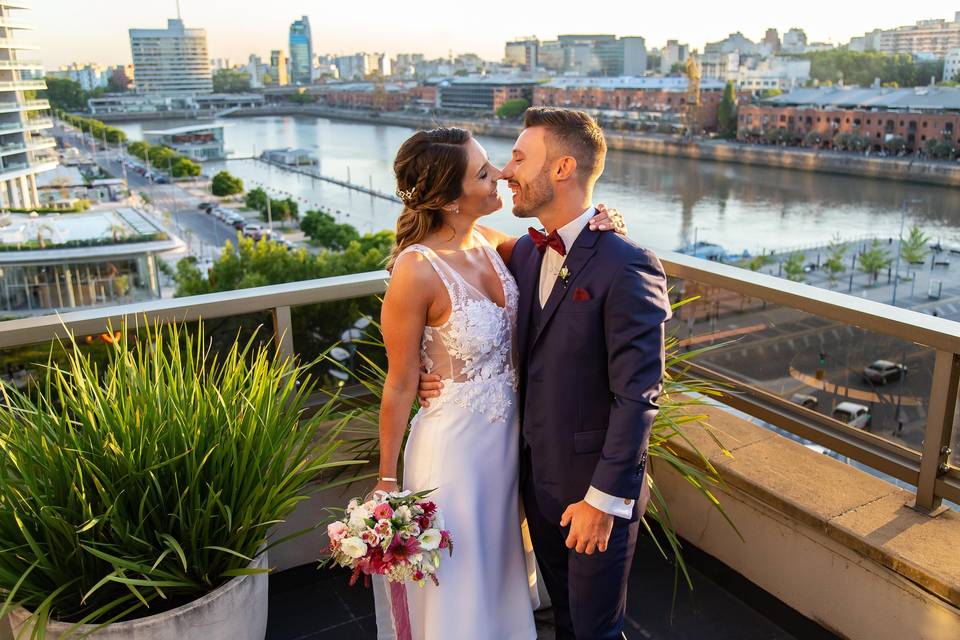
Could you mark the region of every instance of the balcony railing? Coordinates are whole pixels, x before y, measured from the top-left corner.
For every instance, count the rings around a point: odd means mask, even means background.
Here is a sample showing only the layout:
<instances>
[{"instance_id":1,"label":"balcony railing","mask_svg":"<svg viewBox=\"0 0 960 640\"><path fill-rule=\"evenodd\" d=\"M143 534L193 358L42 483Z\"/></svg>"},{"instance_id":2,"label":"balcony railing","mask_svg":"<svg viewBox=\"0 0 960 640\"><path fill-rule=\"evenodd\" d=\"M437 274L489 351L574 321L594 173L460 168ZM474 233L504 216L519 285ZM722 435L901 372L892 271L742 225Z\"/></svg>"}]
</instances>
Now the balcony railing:
<instances>
[{"instance_id":1,"label":"balcony railing","mask_svg":"<svg viewBox=\"0 0 960 640\"><path fill-rule=\"evenodd\" d=\"M686 283L717 288L768 305L870 332L882 337L933 349L933 363L922 442L916 449L826 416L706 364L691 365L695 374L728 384L721 402L795 435L805 438L880 472L916 487L915 508L931 514L939 509L943 499L960 503L960 469L949 464L950 443L960 384L960 323L751 271L673 253L663 253L661 259L669 275ZM0 322L0 349L10 349L64 337L68 331L78 335L99 334L109 323L117 327L126 316L162 322L177 322L221 318L268 311L272 314L275 344L282 355L295 355L291 308L384 293L388 274L382 271L203 295Z\"/></svg>"},{"instance_id":2,"label":"balcony railing","mask_svg":"<svg viewBox=\"0 0 960 640\"><path fill-rule=\"evenodd\" d=\"M13 101L9 102L0 102L0 112L5 111L15 111L38 110L49 109L50 107L49 101L41 99L36 100L28 100L20 102Z\"/></svg>"},{"instance_id":3,"label":"balcony railing","mask_svg":"<svg viewBox=\"0 0 960 640\"><path fill-rule=\"evenodd\" d=\"M0 81L0 90L42 90L46 89L46 82L43 80L21 79L22 80L4 81Z\"/></svg>"},{"instance_id":4,"label":"balcony railing","mask_svg":"<svg viewBox=\"0 0 960 640\"><path fill-rule=\"evenodd\" d=\"M14 69L37 68L43 68L43 63L38 60L4 60L0 62L0 69Z\"/></svg>"}]
</instances>

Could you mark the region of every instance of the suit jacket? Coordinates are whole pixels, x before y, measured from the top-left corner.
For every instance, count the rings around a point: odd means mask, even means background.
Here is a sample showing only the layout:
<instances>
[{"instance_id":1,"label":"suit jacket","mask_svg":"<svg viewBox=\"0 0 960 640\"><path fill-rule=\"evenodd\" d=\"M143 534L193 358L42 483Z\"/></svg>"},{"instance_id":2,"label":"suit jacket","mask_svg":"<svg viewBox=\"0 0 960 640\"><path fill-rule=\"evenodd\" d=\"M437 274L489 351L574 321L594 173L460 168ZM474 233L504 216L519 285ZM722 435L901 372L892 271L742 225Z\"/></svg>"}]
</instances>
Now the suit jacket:
<instances>
[{"instance_id":1,"label":"suit jacket","mask_svg":"<svg viewBox=\"0 0 960 640\"><path fill-rule=\"evenodd\" d=\"M591 231L586 226L566 255L565 266L569 274L565 281L559 277L543 309L539 309L539 270L542 257L528 235L519 238L508 265L519 286L518 333L521 433L529 454L537 500L545 516L557 522L567 505L583 499L590 485L610 495L635 500L632 521L644 513L649 496L645 478L647 448L651 427L657 412L664 366L664 323L671 315L664 270L654 254L617 234Z\"/></svg>"}]
</instances>

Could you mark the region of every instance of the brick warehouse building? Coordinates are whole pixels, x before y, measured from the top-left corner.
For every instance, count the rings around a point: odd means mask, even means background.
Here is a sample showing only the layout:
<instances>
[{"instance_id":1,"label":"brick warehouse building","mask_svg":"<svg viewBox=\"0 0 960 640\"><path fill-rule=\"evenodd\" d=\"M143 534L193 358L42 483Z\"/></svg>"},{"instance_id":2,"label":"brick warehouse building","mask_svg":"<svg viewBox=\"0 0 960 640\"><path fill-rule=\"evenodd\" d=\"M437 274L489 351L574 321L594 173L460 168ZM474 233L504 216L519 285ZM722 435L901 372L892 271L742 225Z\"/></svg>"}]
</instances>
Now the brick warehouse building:
<instances>
[{"instance_id":1,"label":"brick warehouse building","mask_svg":"<svg viewBox=\"0 0 960 640\"><path fill-rule=\"evenodd\" d=\"M772 131L784 131L795 141L802 141L811 133L818 134L827 145L839 133L861 136L869 141L869 148L879 152L891 138L902 138L907 152L917 151L929 140L943 140L955 144L960 126L960 87L923 87L902 89L840 88L800 89L765 100L755 105L741 106L738 119L738 138L744 140L766 135Z\"/></svg>"},{"instance_id":2,"label":"brick warehouse building","mask_svg":"<svg viewBox=\"0 0 960 640\"><path fill-rule=\"evenodd\" d=\"M687 81L685 77L648 78L644 77L576 77L572 78L557 78L548 83L535 87L533 93L533 105L583 109L600 117L607 116L612 118L646 120L651 116L675 121L685 110L687 101ZM704 79L701 83L700 127L707 131L715 131L717 127L717 115L725 85L721 80ZM746 94L740 94L741 103L746 100Z\"/></svg>"}]
</instances>

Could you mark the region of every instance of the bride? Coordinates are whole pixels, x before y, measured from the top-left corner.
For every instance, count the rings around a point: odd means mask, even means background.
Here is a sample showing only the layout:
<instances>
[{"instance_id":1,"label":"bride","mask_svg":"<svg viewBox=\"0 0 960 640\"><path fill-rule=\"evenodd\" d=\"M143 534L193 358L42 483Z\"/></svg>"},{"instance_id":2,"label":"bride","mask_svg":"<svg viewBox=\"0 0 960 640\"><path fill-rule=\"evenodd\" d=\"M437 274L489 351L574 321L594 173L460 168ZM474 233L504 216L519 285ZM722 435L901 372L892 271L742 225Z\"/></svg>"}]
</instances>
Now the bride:
<instances>
[{"instance_id":1,"label":"bride","mask_svg":"<svg viewBox=\"0 0 960 640\"><path fill-rule=\"evenodd\" d=\"M404 454L402 489L416 491L435 489L430 498L442 509L446 527L453 533L455 553L442 563L437 575L441 586L406 586L413 637L422 640L457 638L528 640L536 637L521 531L518 467L519 428L514 347L518 289L506 266L515 239L477 224L477 220L503 207L496 185L502 175L468 131L453 127L416 132L400 147L393 167L404 208L397 222L396 247L387 266L393 275L382 306L382 328L388 363L380 414L380 477L374 491L398 491L398 457L422 370L438 374L445 382L442 393L414 416ZM612 219L602 212L589 221L592 228L613 228Z\"/></svg>"}]
</instances>

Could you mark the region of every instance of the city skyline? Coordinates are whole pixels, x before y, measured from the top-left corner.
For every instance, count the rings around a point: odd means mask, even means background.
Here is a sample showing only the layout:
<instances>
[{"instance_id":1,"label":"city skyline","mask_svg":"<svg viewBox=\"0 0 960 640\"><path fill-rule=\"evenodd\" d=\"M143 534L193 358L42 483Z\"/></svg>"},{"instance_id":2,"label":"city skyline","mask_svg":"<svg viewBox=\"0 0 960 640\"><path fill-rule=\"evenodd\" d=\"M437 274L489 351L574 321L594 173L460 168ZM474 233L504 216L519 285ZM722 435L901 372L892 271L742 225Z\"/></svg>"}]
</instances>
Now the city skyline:
<instances>
[{"instance_id":1,"label":"city skyline","mask_svg":"<svg viewBox=\"0 0 960 640\"><path fill-rule=\"evenodd\" d=\"M627 10L610 3L610 10L581 11L582 3L562 2L549 14L534 7L517 7L508 17L497 11L477 10L475 16L459 12L448 20L449 7L435 0L403 5L374 0L362 15L344 12L333 21L320 10L311 15L311 6L301 0L278 0L266 6L262 3L243 3L241 12L237 2L182 0L182 15L187 27L207 29L210 57L244 62L249 54L287 48L290 23L304 14L312 18L315 53L346 54L364 51L384 52L392 56L402 52L422 52L430 58L469 52L494 61L503 58L504 42L530 34L546 40L564 33L608 33L643 36L649 49L661 46L669 39L676 39L700 50L706 42L720 40L738 30L753 41L761 39L767 27L777 28L781 34L793 26L806 30L809 41L829 41L840 45L875 28L892 28L927 19L952 19L957 6L941 1L927 2L922 9L901 6L879 6L868 12L820 0L812 0L805 5L805 18L798 19L796 11L764 5L757 11L734 11L717 3L696 2L682 13L697 16L686 23L677 20L677 13L670 5ZM41 47L40 58L48 70L74 62L117 64L131 62L128 34L129 28L162 28L177 12L175 0L134 8L117 0L92 0L79 15L66 0L51 0L35 4L30 17L37 30L30 36ZM459 36L452 19L470 25Z\"/></svg>"}]
</instances>

